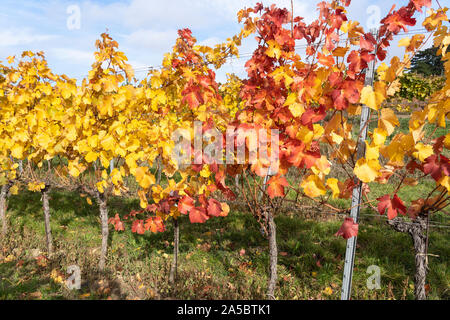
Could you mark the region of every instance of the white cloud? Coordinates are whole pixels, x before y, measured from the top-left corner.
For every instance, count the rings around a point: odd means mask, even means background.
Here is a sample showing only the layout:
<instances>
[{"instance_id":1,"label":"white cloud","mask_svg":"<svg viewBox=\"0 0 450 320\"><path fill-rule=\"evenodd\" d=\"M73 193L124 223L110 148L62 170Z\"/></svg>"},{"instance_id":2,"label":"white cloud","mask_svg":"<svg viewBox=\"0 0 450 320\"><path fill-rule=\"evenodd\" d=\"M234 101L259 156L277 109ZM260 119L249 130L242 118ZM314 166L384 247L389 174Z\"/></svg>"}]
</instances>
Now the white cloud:
<instances>
[{"instance_id":1,"label":"white cloud","mask_svg":"<svg viewBox=\"0 0 450 320\"><path fill-rule=\"evenodd\" d=\"M223 40L217 37L212 37L208 38L198 42L198 45L205 46L213 47L217 44L224 42Z\"/></svg>"},{"instance_id":2,"label":"white cloud","mask_svg":"<svg viewBox=\"0 0 450 320\"><path fill-rule=\"evenodd\" d=\"M0 30L0 47L10 47L24 45L28 45L33 43L38 42L46 41L55 39L58 36L47 34L40 34L34 33L31 29L27 28L19 29L13 28L15 29L6 29Z\"/></svg>"},{"instance_id":3,"label":"white cloud","mask_svg":"<svg viewBox=\"0 0 450 320\"><path fill-rule=\"evenodd\" d=\"M55 58L59 60L66 61L69 63L86 64L92 64L95 60L93 52L80 50L76 49L62 48L54 48L50 50L50 52Z\"/></svg>"},{"instance_id":4,"label":"white cloud","mask_svg":"<svg viewBox=\"0 0 450 320\"><path fill-rule=\"evenodd\" d=\"M127 42L127 46L134 46L142 48L147 48L159 50L169 50L175 43L177 36L177 31L175 30L158 31L154 30L147 30L141 29L136 31L135 31L130 34L125 36L125 41Z\"/></svg>"}]
</instances>

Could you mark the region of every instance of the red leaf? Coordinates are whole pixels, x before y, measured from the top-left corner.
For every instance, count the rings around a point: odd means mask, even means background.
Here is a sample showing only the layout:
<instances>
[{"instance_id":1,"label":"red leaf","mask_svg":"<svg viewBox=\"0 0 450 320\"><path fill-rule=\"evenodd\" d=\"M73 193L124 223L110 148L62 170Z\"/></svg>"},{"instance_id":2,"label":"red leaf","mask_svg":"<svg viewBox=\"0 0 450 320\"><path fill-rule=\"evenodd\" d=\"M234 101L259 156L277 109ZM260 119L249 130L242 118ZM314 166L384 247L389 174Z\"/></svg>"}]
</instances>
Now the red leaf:
<instances>
[{"instance_id":1,"label":"red leaf","mask_svg":"<svg viewBox=\"0 0 450 320\"><path fill-rule=\"evenodd\" d=\"M213 199L208 199L208 203L207 212L209 216L213 216L218 217L221 215L222 209L221 205L217 200Z\"/></svg>"},{"instance_id":2,"label":"red leaf","mask_svg":"<svg viewBox=\"0 0 450 320\"><path fill-rule=\"evenodd\" d=\"M204 103L204 101L199 91L198 87L191 86L187 88L182 92L183 97L182 102L183 103L187 103L191 109L196 109L199 105Z\"/></svg>"},{"instance_id":3,"label":"red leaf","mask_svg":"<svg viewBox=\"0 0 450 320\"><path fill-rule=\"evenodd\" d=\"M350 63L349 66L349 70L353 71L355 73L359 73L360 71L368 66L367 62L361 58L361 56L359 52L355 50L353 50L349 55L347 59L347 62Z\"/></svg>"},{"instance_id":4,"label":"red leaf","mask_svg":"<svg viewBox=\"0 0 450 320\"><path fill-rule=\"evenodd\" d=\"M367 39L369 37L365 37L361 36L360 39L360 45L361 49L364 49L369 51L373 51L375 49L373 44L372 41L371 41Z\"/></svg>"},{"instance_id":5,"label":"red leaf","mask_svg":"<svg viewBox=\"0 0 450 320\"><path fill-rule=\"evenodd\" d=\"M331 95L334 107L338 110L344 110L348 108L348 101L343 94L342 90L336 89L334 89Z\"/></svg>"},{"instance_id":6,"label":"red leaf","mask_svg":"<svg viewBox=\"0 0 450 320\"><path fill-rule=\"evenodd\" d=\"M183 214L187 214L193 207L194 209L194 200L190 197L186 195L179 201L178 206L178 210Z\"/></svg>"},{"instance_id":7,"label":"red leaf","mask_svg":"<svg viewBox=\"0 0 450 320\"><path fill-rule=\"evenodd\" d=\"M391 200L389 195L386 195L377 199L379 202L377 207L380 214L383 215L387 208L387 215L389 220L393 219L397 217L398 213L405 215L407 210L402 200L395 193L392 200Z\"/></svg>"},{"instance_id":8,"label":"red leaf","mask_svg":"<svg viewBox=\"0 0 450 320\"><path fill-rule=\"evenodd\" d=\"M191 223L202 223L206 222L209 218L207 214L205 209L201 207L195 207L190 210L189 218Z\"/></svg>"},{"instance_id":9,"label":"red leaf","mask_svg":"<svg viewBox=\"0 0 450 320\"><path fill-rule=\"evenodd\" d=\"M287 160L290 163L297 167L302 168L305 164L308 169L309 169L316 164L317 160L321 157L319 152L303 151L305 150L305 146L303 143L299 146L295 147L294 146Z\"/></svg>"},{"instance_id":10,"label":"red leaf","mask_svg":"<svg viewBox=\"0 0 450 320\"><path fill-rule=\"evenodd\" d=\"M429 174L433 177L434 180L439 181L441 178L443 174L449 177L450 173L450 163L449 159L442 155L440 155L440 160L438 160L438 156L436 155L431 155L431 156L425 159L425 164L423 165L423 169L424 173Z\"/></svg>"},{"instance_id":11,"label":"red leaf","mask_svg":"<svg viewBox=\"0 0 450 320\"><path fill-rule=\"evenodd\" d=\"M422 12L422 7L425 6L428 8L430 8L432 3L432 0L411 0L411 1L414 5L417 11Z\"/></svg>"},{"instance_id":12,"label":"red leaf","mask_svg":"<svg viewBox=\"0 0 450 320\"><path fill-rule=\"evenodd\" d=\"M132 225L132 231L133 233L144 234L145 232L145 230L143 220L135 220Z\"/></svg>"},{"instance_id":13,"label":"red leaf","mask_svg":"<svg viewBox=\"0 0 450 320\"><path fill-rule=\"evenodd\" d=\"M358 235L358 224L354 222L353 218L347 217L335 235L336 236L341 236L345 239L348 239Z\"/></svg>"},{"instance_id":14,"label":"red leaf","mask_svg":"<svg viewBox=\"0 0 450 320\"><path fill-rule=\"evenodd\" d=\"M150 230L152 233L163 232L165 231L165 227L163 223L163 220L159 217L152 217L147 219L144 226L145 230Z\"/></svg>"},{"instance_id":15,"label":"red leaf","mask_svg":"<svg viewBox=\"0 0 450 320\"><path fill-rule=\"evenodd\" d=\"M192 36L192 32L190 29L186 28L184 29L178 30L178 35L183 39L191 46L195 43L195 42Z\"/></svg>"},{"instance_id":16,"label":"red leaf","mask_svg":"<svg viewBox=\"0 0 450 320\"><path fill-rule=\"evenodd\" d=\"M414 10L410 10L406 7L401 7L398 11L394 11L384 18L381 22L382 24L386 25L388 30L396 34L402 29L406 32L407 30L407 26L414 26L416 23L416 19L412 17Z\"/></svg>"},{"instance_id":17,"label":"red leaf","mask_svg":"<svg viewBox=\"0 0 450 320\"><path fill-rule=\"evenodd\" d=\"M325 55L319 52L317 56L318 60L318 62L322 64L323 65L327 66L331 68L334 64L335 63L334 58L332 55L325 56Z\"/></svg>"},{"instance_id":18,"label":"red leaf","mask_svg":"<svg viewBox=\"0 0 450 320\"><path fill-rule=\"evenodd\" d=\"M113 224L115 228L116 231L124 231L124 227L123 223L120 219L119 215L116 213L115 217L108 220L108 223Z\"/></svg>"},{"instance_id":19,"label":"red leaf","mask_svg":"<svg viewBox=\"0 0 450 320\"><path fill-rule=\"evenodd\" d=\"M159 207L155 204L150 204L152 205L148 205L146 209L146 211L155 212L156 212L156 211L158 208Z\"/></svg>"},{"instance_id":20,"label":"red leaf","mask_svg":"<svg viewBox=\"0 0 450 320\"><path fill-rule=\"evenodd\" d=\"M319 108L317 109L309 109L304 112L301 117L301 121L304 126L310 125L314 123L316 123L322 120L326 117L326 113L324 105Z\"/></svg>"},{"instance_id":21,"label":"red leaf","mask_svg":"<svg viewBox=\"0 0 450 320\"><path fill-rule=\"evenodd\" d=\"M354 104L359 103L360 97L360 93L364 85L363 82L359 81L344 81L342 87L344 95L344 96L348 101L350 103Z\"/></svg>"}]
</instances>

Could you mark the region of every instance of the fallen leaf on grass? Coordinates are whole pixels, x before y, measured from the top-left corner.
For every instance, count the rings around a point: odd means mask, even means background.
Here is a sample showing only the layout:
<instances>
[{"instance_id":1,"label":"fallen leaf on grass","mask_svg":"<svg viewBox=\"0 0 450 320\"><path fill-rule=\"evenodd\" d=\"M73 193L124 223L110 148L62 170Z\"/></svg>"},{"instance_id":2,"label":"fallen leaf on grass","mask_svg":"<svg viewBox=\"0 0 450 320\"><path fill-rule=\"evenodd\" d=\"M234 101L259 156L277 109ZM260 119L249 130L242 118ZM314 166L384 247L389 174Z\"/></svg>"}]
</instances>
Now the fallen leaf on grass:
<instances>
[{"instance_id":1,"label":"fallen leaf on grass","mask_svg":"<svg viewBox=\"0 0 450 320\"><path fill-rule=\"evenodd\" d=\"M37 299L41 299L42 297L42 296L41 292L37 291L36 292L30 293L29 296L31 298Z\"/></svg>"},{"instance_id":2,"label":"fallen leaf on grass","mask_svg":"<svg viewBox=\"0 0 450 320\"><path fill-rule=\"evenodd\" d=\"M39 255L39 256L35 258L37 264L41 267L46 267L47 265L48 258L42 255Z\"/></svg>"},{"instance_id":3,"label":"fallen leaf on grass","mask_svg":"<svg viewBox=\"0 0 450 320\"><path fill-rule=\"evenodd\" d=\"M56 269L53 269L50 276L52 280L56 283L62 284L64 283L64 279L62 274Z\"/></svg>"},{"instance_id":4,"label":"fallen leaf on grass","mask_svg":"<svg viewBox=\"0 0 450 320\"><path fill-rule=\"evenodd\" d=\"M4 260L5 263L7 263L12 261L16 258L12 255L8 255Z\"/></svg>"},{"instance_id":5,"label":"fallen leaf on grass","mask_svg":"<svg viewBox=\"0 0 450 320\"><path fill-rule=\"evenodd\" d=\"M331 295L333 292L332 288L330 287L326 287L322 292L326 295Z\"/></svg>"}]
</instances>

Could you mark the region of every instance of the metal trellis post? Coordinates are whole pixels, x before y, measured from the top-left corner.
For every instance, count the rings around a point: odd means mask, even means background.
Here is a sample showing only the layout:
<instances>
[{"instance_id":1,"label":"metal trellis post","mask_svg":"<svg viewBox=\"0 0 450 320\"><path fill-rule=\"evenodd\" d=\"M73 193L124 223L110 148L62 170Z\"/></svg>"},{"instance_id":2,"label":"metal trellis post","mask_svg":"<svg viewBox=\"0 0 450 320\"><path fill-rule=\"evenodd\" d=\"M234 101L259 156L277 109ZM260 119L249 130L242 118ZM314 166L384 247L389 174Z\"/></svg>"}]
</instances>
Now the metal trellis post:
<instances>
[{"instance_id":1,"label":"metal trellis post","mask_svg":"<svg viewBox=\"0 0 450 320\"><path fill-rule=\"evenodd\" d=\"M357 239L356 236L347 240L344 269L343 278L343 282L341 292L341 300L350 300L351 294L352 279ZM362 107L360 125L360 134L358 142L357 159L364 157L365 153L365 141L367 137L368 128L369 124L368 123L370 116L370 108L364 105ZM362 185L361 181L357 180L356 185L353 190L350 216L356 224L358 221L361 201ZM373 86L375 67L375 59L370 62L366 71L365 86ZM371 29L371 33L376 37L377 31Z\"/></svg>"}]
</instances>

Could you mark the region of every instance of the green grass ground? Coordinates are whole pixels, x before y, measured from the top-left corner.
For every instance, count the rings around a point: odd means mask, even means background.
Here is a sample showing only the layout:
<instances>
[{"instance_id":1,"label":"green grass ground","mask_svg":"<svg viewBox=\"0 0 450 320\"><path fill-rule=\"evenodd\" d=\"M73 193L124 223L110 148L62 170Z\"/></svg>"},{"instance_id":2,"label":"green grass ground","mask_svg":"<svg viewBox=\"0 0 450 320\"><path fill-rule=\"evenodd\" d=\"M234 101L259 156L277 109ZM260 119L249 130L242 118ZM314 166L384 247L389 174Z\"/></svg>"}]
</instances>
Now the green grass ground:
<instances>
[{"instance_id":1,"label":"green grass ground","mask_svg":"<svg viewBox=\"0 0 450 320\"><path fill-rule=\"evenodd\" d=\"M257 224L244 207L234 206L228 217L212 219L201 225L191 225L186 217L181 218L181 236L178 281L173 287L167 282L173 248L171 223L165 233L138 235L129 232L111 232L107 269L102 275L97 270L100 241L100 224L96 206L89 206L84 199L75 194L54 192L50 201L56 255L51 261L32 258L45 253L44 226L39 193L22 192L10 198L8 212L12 230L8 238L3 240L0 247L0 299L223 299L265 299L267 260L267 241L261 234ZM346 240L332 236L340 227L341 219L310 220L305 218L306 213L288 212L276 218L279 249L279 281L275 296L279 299L339 299ZM408 235L396 233L387 226L383 218L365 217L361 220L354 274L353 299L413 299L414 252ZM450 299L449 238L450 229L434 229L430 233L430 267L428 278L430 299ZM68 265L78 264L82 272L82 289L70 291L62 284ZM110 203L110 215L118 213L122 216L138 206L138 202L113 199ZM367 267L377 265L381 270L381 290L368 290L366 283L368 278Z\"/></svg>"}]
</instances>

